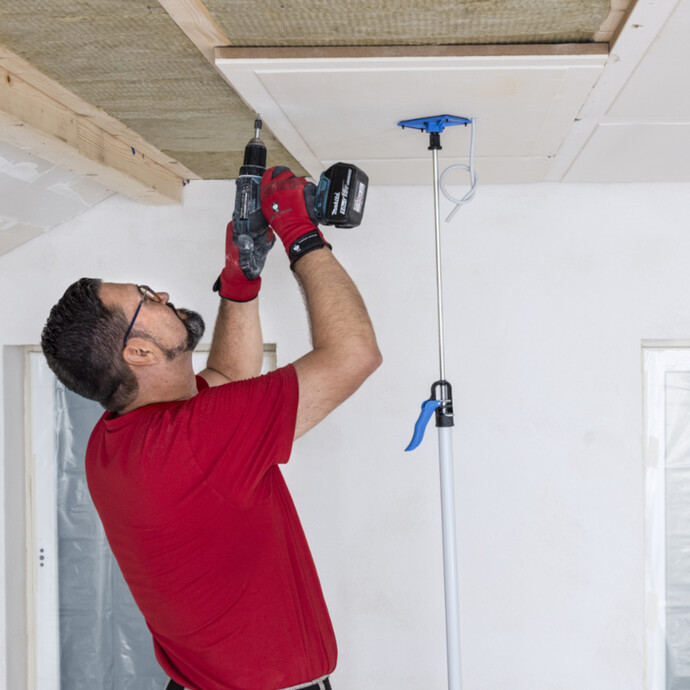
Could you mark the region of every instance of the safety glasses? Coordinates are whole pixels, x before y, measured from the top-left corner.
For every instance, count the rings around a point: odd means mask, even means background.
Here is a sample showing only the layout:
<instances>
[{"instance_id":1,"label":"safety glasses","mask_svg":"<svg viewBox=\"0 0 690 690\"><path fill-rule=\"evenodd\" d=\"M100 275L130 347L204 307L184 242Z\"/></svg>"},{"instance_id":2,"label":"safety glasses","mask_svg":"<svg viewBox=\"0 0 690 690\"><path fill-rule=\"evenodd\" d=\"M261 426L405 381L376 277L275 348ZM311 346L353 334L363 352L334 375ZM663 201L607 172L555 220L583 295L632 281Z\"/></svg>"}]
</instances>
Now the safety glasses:
<instances>
[{"instance_id":1,"label":"safety glasses","mask_svg":"<svg viewBox=\"0 0 690 690\"><path fill-rule=\"evenodd\" d=\"M142 306L146 300L157 303L161 303L163 301L156 292L146 285L136 285L137 288L142 296L132 319L126 331L123 341L123 348L125 347L137 317Z\"/></svg>"}]
</instances>

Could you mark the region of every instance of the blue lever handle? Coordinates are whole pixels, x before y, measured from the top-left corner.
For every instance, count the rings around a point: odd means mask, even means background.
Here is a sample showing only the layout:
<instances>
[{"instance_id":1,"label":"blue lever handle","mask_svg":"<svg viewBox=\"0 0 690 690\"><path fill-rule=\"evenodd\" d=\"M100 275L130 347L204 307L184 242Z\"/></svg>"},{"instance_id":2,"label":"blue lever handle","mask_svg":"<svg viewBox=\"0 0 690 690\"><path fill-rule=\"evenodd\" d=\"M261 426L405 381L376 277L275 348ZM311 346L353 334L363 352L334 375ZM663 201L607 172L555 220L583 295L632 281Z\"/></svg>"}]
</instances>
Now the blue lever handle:
<instances>
[{"instance_id":1,"label":"blue lever handle","mask_svg":"<svg viewBox=\"0 0 690 690\"><path fill-rule=\"evenodd\" d=\"M422 440L428 423L435 411L442 403L442 401L436 400L427 400L422 404L420 415L415 424L413 437L405 451L411 451L418 447Z\"/></svg>"}]
</instances>

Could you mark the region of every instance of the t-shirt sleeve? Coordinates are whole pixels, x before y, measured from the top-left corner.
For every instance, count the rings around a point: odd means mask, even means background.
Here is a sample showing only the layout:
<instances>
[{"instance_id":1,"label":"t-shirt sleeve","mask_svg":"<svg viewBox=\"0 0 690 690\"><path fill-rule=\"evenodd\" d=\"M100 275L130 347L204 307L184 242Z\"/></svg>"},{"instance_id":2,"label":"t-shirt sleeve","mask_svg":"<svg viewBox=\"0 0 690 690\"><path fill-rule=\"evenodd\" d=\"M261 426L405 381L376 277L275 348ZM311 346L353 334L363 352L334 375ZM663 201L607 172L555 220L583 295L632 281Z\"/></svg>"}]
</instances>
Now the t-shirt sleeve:
<instances>
[{"instance_id":1,"label":"t-shirt sleeve","mask_svg":"<svg viewBox=\"0 0 690 690\"><path fill-rule=\"evenodd\" d=\"M256 378L207 388L199 385L199 392L190 402L188 438L195 461L214 490L229 498L247 500L261 489L262 480L272 466L289 461L294 436L298 399L298 384L295 368L290 365Z\"/></svg>"}]
</instances>

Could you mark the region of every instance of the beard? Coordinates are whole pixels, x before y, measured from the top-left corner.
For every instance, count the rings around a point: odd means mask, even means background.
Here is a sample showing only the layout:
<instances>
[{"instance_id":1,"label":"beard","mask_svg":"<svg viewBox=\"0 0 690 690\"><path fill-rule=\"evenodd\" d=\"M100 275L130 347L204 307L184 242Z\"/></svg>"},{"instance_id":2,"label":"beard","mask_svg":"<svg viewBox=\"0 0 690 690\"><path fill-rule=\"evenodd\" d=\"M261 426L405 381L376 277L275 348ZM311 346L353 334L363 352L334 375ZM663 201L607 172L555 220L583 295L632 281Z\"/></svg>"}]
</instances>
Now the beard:
<instances>
[{"instance_id":1,"label":"beard","mask_svg":"<svg viewBox=\"0 0 690 690\"><path fill-rule=\"evenodd\" d=\"M200 314L191 310L185 309L177 309L170 303L165 304L176 314L185 327L187 334L187 340L175 348L170 349L162 348L165 355L168 360L172 360L184 352L193 352L205 333L205 322Z\"/></svg>"},{"instance_id":2,"label":"beard","mask_svg":"<svg viewBox=\"0 0 690 690\"><path fill-rule=\"evenodd\" d=\"M184 317L182 320L187 332L187 351L193 351L199 343L205 332L205 323L202 317L199 313L185 309L180 309L176 312Z\"/></svg>"}]
</instances>

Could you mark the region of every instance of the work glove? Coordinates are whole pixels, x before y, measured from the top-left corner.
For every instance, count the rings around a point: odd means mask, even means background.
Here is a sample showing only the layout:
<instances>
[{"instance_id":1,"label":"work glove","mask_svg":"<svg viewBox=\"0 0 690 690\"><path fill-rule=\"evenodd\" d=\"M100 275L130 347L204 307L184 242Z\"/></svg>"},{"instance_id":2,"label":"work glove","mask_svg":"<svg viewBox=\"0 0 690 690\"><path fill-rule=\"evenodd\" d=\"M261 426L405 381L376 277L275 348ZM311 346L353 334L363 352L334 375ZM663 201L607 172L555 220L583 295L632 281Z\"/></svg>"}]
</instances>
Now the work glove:
<instances>
[{"instance_id":1,"label":"work glove","mask_svg":"<svg viewBox=\"0 0 690 690\"><path fill-rule=\"evenodd\" d=\"M275 237L260 209L250 214L248 221L237 223L231 220L226 229L225 266L212 288L225 298L237 302L245 302L256 298L261 286L260 274L263 269L268 252L275 242ZM238 232L236 226L241 228L243 232Z\"/></svg>"},{"instance_id":2,"label":"work glove","mask_svg":"<svg viewBox=\"0 0 690 690\"><path fill-rule=\"evenodd\" d=\"M303 178L297 177L286 167L281 166L267 169L262 178L260 190L261 209L270 226L280 238L288 255L292 269L300 258L311 251L325 247L331 249L331 245L327 243L317 226L318 222L314 211L316 191L316 186Z\"/></svg>"}]
</instances>

